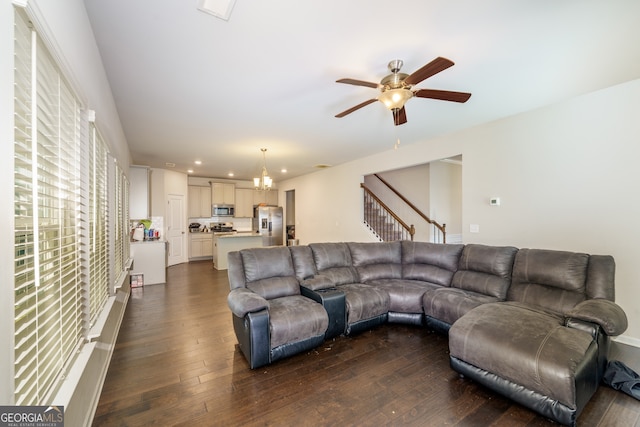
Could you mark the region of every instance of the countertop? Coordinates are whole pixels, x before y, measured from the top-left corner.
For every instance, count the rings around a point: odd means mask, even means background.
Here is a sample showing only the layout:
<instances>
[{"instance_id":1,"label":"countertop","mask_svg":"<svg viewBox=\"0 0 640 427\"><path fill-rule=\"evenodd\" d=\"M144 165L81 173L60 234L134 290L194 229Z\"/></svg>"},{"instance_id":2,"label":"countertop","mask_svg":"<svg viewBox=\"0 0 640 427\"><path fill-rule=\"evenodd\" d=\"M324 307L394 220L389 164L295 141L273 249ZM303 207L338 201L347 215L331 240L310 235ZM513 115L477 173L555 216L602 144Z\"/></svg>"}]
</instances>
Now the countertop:
<instances>
[{"instance_id":1,"label":"countertop","mask_svg":"<svg viewBox=\"0 0 640 427\"><path fill-rule=\"evenodd\" d=\"M131 245L132 244L145 244L160 243L164 243L167 241L163 239L154 239L152 240L142 240L144 241L130 240Z\"/></svg>"},{"instance_id":2,"label":"countertop","mask_svg":"<svg viewBox=\"0 0 640 427\"><path fill-rule=\"evenodd\" d=\"M220 238L234 238L255 237L262 237L259 233L253 232L247 231L249 232L237 232L233 234L223 234L216 237Z\"/></svg>"}]
</instances>

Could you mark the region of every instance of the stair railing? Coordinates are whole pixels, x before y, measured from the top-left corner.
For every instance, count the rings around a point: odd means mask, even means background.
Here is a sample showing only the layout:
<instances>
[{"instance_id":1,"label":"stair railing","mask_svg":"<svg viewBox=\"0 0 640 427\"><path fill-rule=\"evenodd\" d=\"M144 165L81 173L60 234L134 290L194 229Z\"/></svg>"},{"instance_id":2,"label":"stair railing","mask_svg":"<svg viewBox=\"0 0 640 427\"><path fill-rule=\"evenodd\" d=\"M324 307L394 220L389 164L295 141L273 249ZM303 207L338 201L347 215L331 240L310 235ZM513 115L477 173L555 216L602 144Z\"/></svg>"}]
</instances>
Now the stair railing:
<instances>
[{"instance_id":1,"label":"stair railing","mask_svg":"<svg viewBox=\"0 0 640 427\"><path fill-rule=\"evenodd\" d=\"M428 223L434 227L434 241L438 242L437 235L439 231L442 237L441 243L446 243L446 224L440 224L436 221L431 219L407 199L397 190L385 180L377 174L373 174L377 178L398 197L415 212Z\"/></svg>"},{"instance_id":2,"label":"stair railing","mask_svg":"<svg viewBox=\"0 0 640 427\"><path fill-rule=\"evenodd\" d=\"M416 228L412 225L408 225L403 221L367 187L362 183L360 184L364 191L364 222L379 239L383 241L406 240L413 240Z\"/></svg>"}]
</instances>

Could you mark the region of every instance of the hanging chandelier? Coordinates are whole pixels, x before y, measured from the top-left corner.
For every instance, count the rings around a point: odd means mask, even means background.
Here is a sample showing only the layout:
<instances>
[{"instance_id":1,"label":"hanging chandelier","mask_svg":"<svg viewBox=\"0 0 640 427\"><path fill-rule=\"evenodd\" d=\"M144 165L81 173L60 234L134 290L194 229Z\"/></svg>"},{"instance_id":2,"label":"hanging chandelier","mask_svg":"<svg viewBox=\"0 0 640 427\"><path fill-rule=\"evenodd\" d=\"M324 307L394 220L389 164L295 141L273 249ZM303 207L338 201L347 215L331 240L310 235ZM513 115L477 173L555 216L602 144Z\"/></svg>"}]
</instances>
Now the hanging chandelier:
<instances>
[{"instance_id":1,"label":"hanging chandelier","mask_svg":"<svg viewBox=\"0 0 640 427\"><path fill-rule=\"evenodd\" d=\"M266 154L267 148L261 148L263 155L263 165L261 175L260 177L253 178L254 182L254 186L256 190L264 191L266 190L270 190L274 181L268 176L266 165Z\"/></svg>"}]
</instances>

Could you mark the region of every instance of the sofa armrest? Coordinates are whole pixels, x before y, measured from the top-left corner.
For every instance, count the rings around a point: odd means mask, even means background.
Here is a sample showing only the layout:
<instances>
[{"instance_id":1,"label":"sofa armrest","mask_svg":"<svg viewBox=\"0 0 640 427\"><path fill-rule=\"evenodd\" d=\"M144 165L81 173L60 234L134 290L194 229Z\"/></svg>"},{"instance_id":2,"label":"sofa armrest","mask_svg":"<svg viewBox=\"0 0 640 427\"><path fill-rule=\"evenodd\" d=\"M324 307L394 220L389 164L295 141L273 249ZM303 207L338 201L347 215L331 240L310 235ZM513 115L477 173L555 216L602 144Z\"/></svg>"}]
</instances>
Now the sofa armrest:
<instances>
[{"instance_id":1,"label":"sofa armrest","mask_svg":"<svg viewBox=\"0 0 640 427\"><path fill-rule=\"evenodd\" d=\"M233 314L240 318L244 317L247 313L254 312L269 308L269 304L266 299L246 288L237 288L230 291L227 299L229 307Z\"/></svg>"},{"instance_id":2,"label":"sofa armrest","mask_svg":"<svg viewBox=\"0 0 640 427\"><path fill-rule=\"evenodd\" d=\"M315 291L324 289L335 288L335 284L334 284L329 277L322 275L317 275L306 279L299 284L310 290Z\"/></svg>"},{"instance_id":3,"label":"sofa armrest","mask_svg":"<svg viewBox=\"0 0 640 427\"><path fill-rule=\"evenodd\" d=\"M578 304L565 315L565 324L570 323L574 319L598 324L608 336L616 336L621 334L627 329L628 323L626 315L620 306L611 301L603 299L589 299Z\"/></svg>"},{"instance_id":4,"label":"sofa armrest","mask_svg":"<svg viewBox=\"0 0 640 427\"><path fill-rule=\"evenodd\" d=\"M254 312L249 312L243 317L232 315L234 330L241 350L248 362L251 370L271 363L270 338L269 328L270 320L268 310L264 309Z\"/></svg>"}]
</instances>

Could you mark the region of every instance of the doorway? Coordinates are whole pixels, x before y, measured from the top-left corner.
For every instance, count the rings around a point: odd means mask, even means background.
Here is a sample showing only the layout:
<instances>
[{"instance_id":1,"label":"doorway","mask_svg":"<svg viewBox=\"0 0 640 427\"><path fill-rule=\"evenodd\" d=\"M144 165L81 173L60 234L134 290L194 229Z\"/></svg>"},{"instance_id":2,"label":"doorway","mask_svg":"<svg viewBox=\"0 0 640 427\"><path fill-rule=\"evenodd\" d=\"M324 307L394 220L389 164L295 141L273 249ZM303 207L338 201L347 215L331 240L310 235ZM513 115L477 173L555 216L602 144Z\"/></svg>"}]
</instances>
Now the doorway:
<instances>
[{"instance_id":1,"label":"doorway","mask_svg":"<svg viewBox=\"0 0 640 427\"><path fill-rule=\"evenodd\" d=\"M295 220L295 190L289 190L285 192L286 211L285 218L287 246L296 245L300 242L296 235L295 228L296 221Z\"/></svg>"},{"instance_id":2,"label":"doorway","mask_svg":"<svg viewBox=\"0 0 640 427\"><path fill-rule=\"evenodd\" d=\"M171 266L180 263L187 262L187 258L185 249L186 245L186 222L184 212L184 195L172 194L168 196L167 225L167 233L166 238L168 246L167 261L167 266Z\"/></svg>"}]
</instances>

